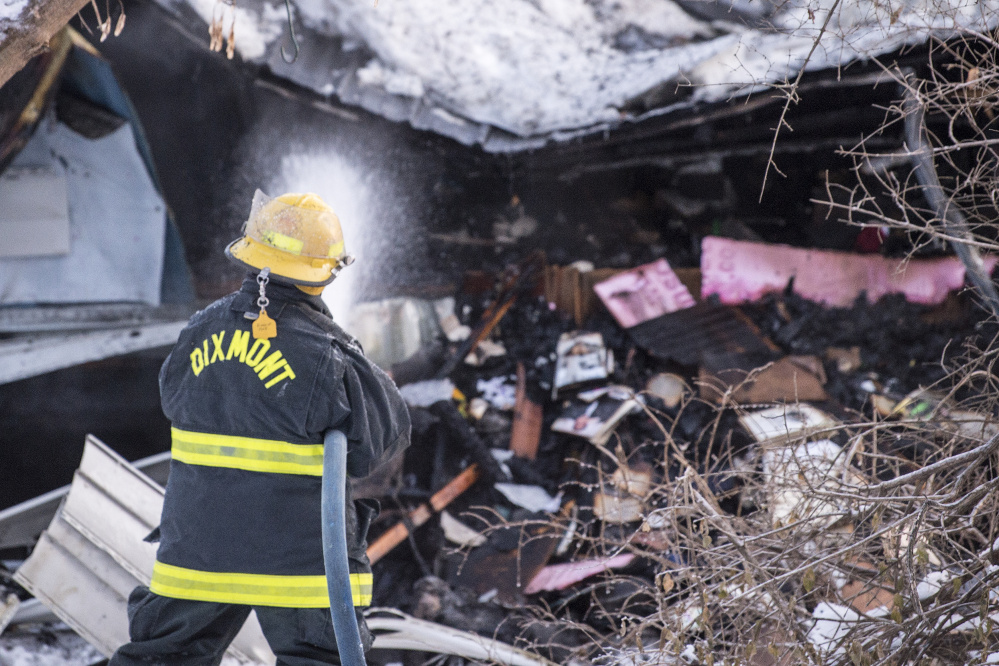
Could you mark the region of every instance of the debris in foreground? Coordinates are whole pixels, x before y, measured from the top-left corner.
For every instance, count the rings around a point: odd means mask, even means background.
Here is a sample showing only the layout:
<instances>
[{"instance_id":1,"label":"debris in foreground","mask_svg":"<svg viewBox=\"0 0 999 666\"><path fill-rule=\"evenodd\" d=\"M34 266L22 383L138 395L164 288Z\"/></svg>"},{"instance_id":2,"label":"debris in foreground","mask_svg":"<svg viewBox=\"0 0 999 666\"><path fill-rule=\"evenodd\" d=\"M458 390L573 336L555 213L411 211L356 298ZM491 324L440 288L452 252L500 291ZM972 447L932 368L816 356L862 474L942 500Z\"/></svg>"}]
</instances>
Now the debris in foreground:
<instances>
[{"instance_id":1,"label":"debris in foreground","mask_svg":"<svg viewBox=\"0 0 999 666\"><path fill-rule=\"evenodd\" d=\"M83 457L66 498L29 558L15 573L14 579L107 657L128 640L127 599L134 586L149 584L157 547L144 539L158 525L163 501L163 489L128 463L93 436L88 436ZM227 653L240 660L273 665L274 658L252 613Z\"/></svg>"},{"instance_id":2,"label":"debris in foreground","mask_svg":"<svg viewBox=\"0 0 999 666\"><path fill-rule=\"evenodd\" d=\"M694 306L696 301L664 258L655 262L617 275L595 285L594 290L620 325L625 328L630 328L636 325L675 311Z\"/></svg>"},{"instance_id":3,"label":"debris in foreground","mask_svg":"<svg viewBox=\"0 0 999 666\"><path fill-rule=\"evenodd\" d=\"M448 650L466 660L496 659L502 663L706 663L720 655L745 664L848 663L860 648L872 655L894 630L917 636L945 636L955 664L975 653L983 603L993 615L999 600L980 596L999 580L993 541L999 444L996 406L971 383L955 388L939 383L962 352L987 345L993 332L959 296L938 307L909 303L897 295L838 309L805 300L789 290L733 307L709 300L664 313L642 306L652 318L626 329L599 303L572 296L572 313L553 306L520 270L499 279L493 293L458 294L448 307L423 307L474 333L433 341L441 353L427 354L401 378L414 420L413 448L372 488L384 510L371 529L369 556L375 566L375 603L413 616L372 614L372 622L387 622L378 649ZM491 352L470 357L468 340ZM966 371L990 378L991 369L980 365ZM68 501L63 514L74 520L74 504ZM584 300L591 314L578 320Z\"/></svg>"},{"instance_id":4,"label":"debris in foreground","mask_svg":"<svg viewBox=\"0 0 999 666\"><path fill-rule=\"evenodd\" d=\"M376 634L376 648L381 649L401 649L455 655L472 660L480 660L508 666L554 666L553 662L523 650L518 649L473 633L460 631L448 627L414 618L398 612L373 611L366 614L368 625L372 632Z\"/></svg>"}]
</instances>

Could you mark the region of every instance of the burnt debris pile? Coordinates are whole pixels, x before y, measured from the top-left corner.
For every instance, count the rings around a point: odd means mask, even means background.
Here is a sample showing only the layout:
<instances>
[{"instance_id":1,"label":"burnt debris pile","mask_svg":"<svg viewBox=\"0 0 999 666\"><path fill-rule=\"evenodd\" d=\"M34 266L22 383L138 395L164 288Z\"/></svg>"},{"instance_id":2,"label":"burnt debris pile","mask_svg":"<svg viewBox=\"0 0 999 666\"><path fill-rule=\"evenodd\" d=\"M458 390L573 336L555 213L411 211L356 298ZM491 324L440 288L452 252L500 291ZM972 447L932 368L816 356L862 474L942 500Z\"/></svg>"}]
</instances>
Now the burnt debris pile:
<instances>
[{"instance_id":1,"label":"burnt debris pile","mask_svg":"<svg viewBox=\"0 0 999 666\"><path fill-rule=\"evenodd\" d=\"M597 268L584 262L559 267L537 252L499 272L469 271L453 295L436 301L400 298L358 305L350 323L371 358L392 373L412 411L413 445L368 478L353 481L353 497L380 500L382 511L370 530L368 556L374 565L374 606L367 619L377 638L369 664L444 664L947 664L994 663L997 646L992 628L999 615L999 424L994 364L997 327L964 290L964 267L954 258L912 259L906 264L883 257L705 237L698 268L673 267L664 259L630 268ZM168 460L165 453L130 465L91 436L73 486L0 512L0 551L9 554L0 622L23 627L48 619L41 602L106 655L125 639L125 627L99 618L121 616L131 587L148 581L156 546L141 541L157 524ZM229 652L243 661L273 664L262 635L249 629Z\"/></svg>"},{"instance_id":2,"label":"burnt debris pile","mask_svg":"<svg viewBox=\"0 0 999 666\"><path fill-rule=\"evenodd\" d=\"M985 660L995 647L990 628L996 613L996 459L999 444L991 350L996 330L966 292L933 293L900 277L880 294L850 272L850 261L871 262L870 256L841 254L840 274L772 276L769 288L751 272L703 262L700 269L674 269L664 260L629 270L550 266L536 255L496 276L469 272L459 293L427 310L441 334L392 368L413 413L413 446L390 469L355 489L381 499L383 511L370 536L375 575L374 604L522 648L554 663L631 664L967 663ZM781 253L780 247L724 241L729 264ZM914 260L914 269L939 276L960 270L948 260Z\"/></svg>"}]
</instances>

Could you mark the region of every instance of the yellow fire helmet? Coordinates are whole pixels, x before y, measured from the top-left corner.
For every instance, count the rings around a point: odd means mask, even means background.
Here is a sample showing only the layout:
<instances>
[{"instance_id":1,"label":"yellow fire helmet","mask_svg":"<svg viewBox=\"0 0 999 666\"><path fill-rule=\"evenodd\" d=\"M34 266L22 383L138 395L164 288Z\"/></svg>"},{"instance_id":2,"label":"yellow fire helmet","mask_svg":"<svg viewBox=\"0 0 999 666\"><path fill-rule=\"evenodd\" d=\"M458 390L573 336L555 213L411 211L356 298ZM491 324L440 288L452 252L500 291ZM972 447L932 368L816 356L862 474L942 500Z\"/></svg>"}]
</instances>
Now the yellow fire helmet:
<instances>
[{"instance_id":1,"label":"yellow fire helmet","mask_svg":"<svg viewBox=\"0 0 999 666\"><path fill-rule=\"evenodd\" d=\"M310 193L287 193L272 199L257 189L253 199L250 215L244 226L244 235L228 245L225 251L227 257L237 263L256 270L268 267L271 275L282 281L309 287L321 287L333 281L341 269L353 262L353 257L346 254L339 218L318 195Z\"/></svg>"}]
</instances>

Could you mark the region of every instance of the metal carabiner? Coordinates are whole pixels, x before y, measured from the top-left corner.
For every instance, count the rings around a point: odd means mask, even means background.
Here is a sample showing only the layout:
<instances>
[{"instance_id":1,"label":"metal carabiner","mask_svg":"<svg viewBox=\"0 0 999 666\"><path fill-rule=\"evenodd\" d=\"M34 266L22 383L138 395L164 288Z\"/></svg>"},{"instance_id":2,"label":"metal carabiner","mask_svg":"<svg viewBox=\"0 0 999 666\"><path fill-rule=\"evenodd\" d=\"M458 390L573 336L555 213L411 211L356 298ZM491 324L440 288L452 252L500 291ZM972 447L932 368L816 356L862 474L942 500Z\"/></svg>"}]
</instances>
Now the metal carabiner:
<instances>
[{"instance_id":1,"label":"metal carabiner","mask_svg":"<svg viewBox=\"0 0 999 666\"><path fill-rule=\"evenodd\" d=\"M269 275L270 271L269 267L264 267L257 276L256 280L259 286L259 296L257 300L257 304L263 312L269 304L269 300L266 295L266 286L269 282Z\"/></svg>"}]
</instances>

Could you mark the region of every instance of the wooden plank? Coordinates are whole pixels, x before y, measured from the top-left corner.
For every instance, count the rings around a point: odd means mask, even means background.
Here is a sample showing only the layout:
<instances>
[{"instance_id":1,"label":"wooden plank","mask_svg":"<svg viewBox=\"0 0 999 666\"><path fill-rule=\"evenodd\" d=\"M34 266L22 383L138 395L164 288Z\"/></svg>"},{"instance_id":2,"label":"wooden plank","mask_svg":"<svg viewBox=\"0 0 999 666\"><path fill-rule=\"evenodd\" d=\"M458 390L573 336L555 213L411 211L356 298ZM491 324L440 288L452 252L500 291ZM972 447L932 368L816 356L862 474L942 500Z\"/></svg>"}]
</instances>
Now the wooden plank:
<instances>
[{"instance_id":1,"label":"wooden plank","mask_svg":"<svg viewBox=\"0 0 999 666\"><path fill-rule=\"evenodd\" d=\"M471 487L479 477L479 468L474 464L467 468L431 497L429 504L422 504L408 514L409 522L414 528L419 527L430 519L434 512L439 512L457 497ZM369 561L373 565L408 537L410 531L405 520L395 525L377 538L374 542L370 544L366 552Z\"/></svg>"},{"instance_id":2,"label":"wooden plank","mask_svg":"<svg viewBox=\"0 0 999 666\"><path fill-rule=\"evenodd\" d=\"M526 370L523 363L517 363L517 374L516 399L510 444L510 448L517 456L531 460L536 458L541 435L543 418L543 407L530 399L526 392Z\"/></svg>"}]
</instances>

